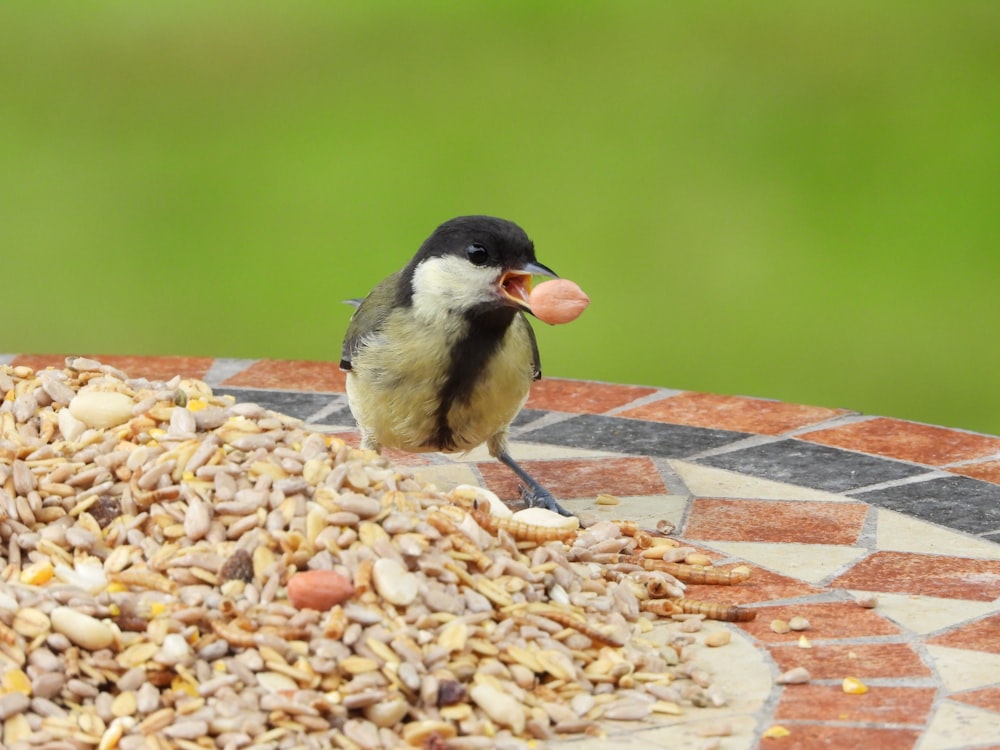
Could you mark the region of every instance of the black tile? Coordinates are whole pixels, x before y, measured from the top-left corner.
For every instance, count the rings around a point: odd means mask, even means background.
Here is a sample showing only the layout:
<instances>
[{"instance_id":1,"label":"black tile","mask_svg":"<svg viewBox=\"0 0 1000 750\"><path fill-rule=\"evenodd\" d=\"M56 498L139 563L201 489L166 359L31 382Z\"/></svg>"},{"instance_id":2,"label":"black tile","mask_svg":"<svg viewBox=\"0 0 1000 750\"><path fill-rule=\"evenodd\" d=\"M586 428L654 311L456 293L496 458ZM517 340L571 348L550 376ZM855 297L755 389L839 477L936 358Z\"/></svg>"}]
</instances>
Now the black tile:
<instances>
[{"instance_id":1,"label":"black tile","mask_svg":"<svg viewBox=\"0 0 1000 750\"><path fill-rule=\"evenodd\" d=\"M956 530L974 534L994 533L1000 526L1000 486L963 476L949 476L877 490L851 493L857 499Z\"/></svg>"},{"instance_id":2,"label":"black tile","mask_svg":"<svg viewBox=\"0 0 1000 750\"><path fill-rule=\"evenodd\" d=\"M537 420L546 415L549 411L534 409L522 409L512 422L511 425L513 428L517 428L525 426Z\"/></svg>"},{"instance_id":3,"label":"black tile","mask_svg":"<svg viewBox=\"0 0 1000 750\"><path fill-rule=\"evenodd\" d=\"M926 468L888 459L883 459L822 445L791 439L787 439L695 460L698 463L763 478L833 492L843 492L870 485L927 473Z\"/></svg>"},{"instance_id":4,"label":"black tile","mask_svg":"<svg viewBox=\"0 0 1000 750\"><path fill-rule=\"evenodd\" d=\"M729 444L748 437L745 433L595 415L579 415L561 422L518 434L518 441L537 442L571 447L630 454L683 458L713 448Z\"/></svg>"},{"instance_id":5,"label":"black tile","mask_svg":"<svg viewBox=\"0 0 1000 750\"><path fill-rule=\"evenodd\" d=\"M314 414L326 407L334 400L339 401L342 397L338 394L272 390L248 389L228 387L224 388L214 388L213 392L220 395L230 395L239 402L249 402L256 403L266 408L306 421Z\"/></svg>"},{"instance_id":6,"label":"black tile","mask_svg":"<svg viewBox=\"0 0 1000 750\"><path fill-rule=\"evenodd\" d=\"M341 408L332 410L332 411L314 420L310 420L310 424L329 425L339 425L349 426L353 429L356 425L356 421L348 405L344 404Z\"/></svg>"}]
</instances>

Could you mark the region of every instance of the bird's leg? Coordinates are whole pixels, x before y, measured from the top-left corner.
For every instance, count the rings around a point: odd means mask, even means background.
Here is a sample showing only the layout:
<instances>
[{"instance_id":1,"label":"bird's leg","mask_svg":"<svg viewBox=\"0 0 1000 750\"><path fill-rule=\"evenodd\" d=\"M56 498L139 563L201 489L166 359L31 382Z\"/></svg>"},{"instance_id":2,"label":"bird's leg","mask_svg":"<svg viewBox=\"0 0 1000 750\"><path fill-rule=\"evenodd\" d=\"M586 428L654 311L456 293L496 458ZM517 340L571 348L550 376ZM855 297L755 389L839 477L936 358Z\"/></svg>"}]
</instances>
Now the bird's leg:
<instances>
[{"instance_id":1,"label":"bird's leg","mask_svg":"<svg viewBox=\"0 0 1000 750\"><path fill-rule=\"evenodd\" d=\"M499 450L496 454L497 459L510 468L524 483L521 487L522 497L530 507L542 507L565 516L571 516L575 515L561 507L552 494L542 486L532 477L504 450Z\"/></svg>"}]
</instances>

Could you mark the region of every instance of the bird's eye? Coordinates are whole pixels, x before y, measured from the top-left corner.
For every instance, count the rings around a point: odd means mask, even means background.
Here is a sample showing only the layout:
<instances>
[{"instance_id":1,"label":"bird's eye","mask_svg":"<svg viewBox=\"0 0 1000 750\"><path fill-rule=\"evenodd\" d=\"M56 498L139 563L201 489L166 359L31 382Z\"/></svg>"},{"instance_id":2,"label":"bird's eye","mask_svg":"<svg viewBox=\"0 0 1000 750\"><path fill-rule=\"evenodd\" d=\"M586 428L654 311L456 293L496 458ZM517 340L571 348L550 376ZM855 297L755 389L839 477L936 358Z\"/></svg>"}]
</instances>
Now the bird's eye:
<instances>
[{"instance_id":1,"label":"bird's eye","mask_svg":"<svg viewBox=\"0 0 1000 750\"><path fill-rule=\"evenodd\" d=\"M488 251L483 246L476 244L472 244L466 248L467 259L474 265L479 266L483 266L488 262L489 256Z\"/></svg>"}]
</instances>

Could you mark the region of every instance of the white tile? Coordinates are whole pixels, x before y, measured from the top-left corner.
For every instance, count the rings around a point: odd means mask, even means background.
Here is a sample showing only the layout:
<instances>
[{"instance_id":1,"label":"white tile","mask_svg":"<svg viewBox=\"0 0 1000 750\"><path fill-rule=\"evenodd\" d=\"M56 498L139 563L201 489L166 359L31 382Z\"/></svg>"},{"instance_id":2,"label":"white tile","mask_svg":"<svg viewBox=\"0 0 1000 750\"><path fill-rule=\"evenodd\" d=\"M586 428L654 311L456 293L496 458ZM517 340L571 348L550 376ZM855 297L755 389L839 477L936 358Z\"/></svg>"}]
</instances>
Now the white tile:
<instances>
[{"instance_id":1,"label":"white tile","mask_svg":"<svg viewBox=\"0 0 1000 750\"><path fill-rule=\"evenodd\" d=\"M994 746L1000 737L1000 714L980 708L945 700L938 707L915 750L957 750L961 748L970 748L987 745Z\"/></svg>"},{"instance_id":2,"label":"white tile","mask_svg":"<svg viewBox=\"0 0 1000 750\"><path fill-rule=\"evenodd\" d=\"M603 520L634 520L643 528L655 529L658 520L666 520L672 523L675 528L680 526L681 521L688 504L688 497L679 495L644 495L640 496L619 496L619 504L611 506L597 505L594 498L587 498L580 501L566 500L580 510L586 509L589 514Z\"/></svg>"},{"instance_id":3,"label":"white tile","mask_svg":"<svg viewBox=\"0 0 1000 750\"><path fill-rule=\"evenodd\" d=\"M814 500L836 502L857 502L856 499L837 494L754 477L734 472L672 459L669 464L680 477L692 494L698 497L719 498L762 499L785 500Z\"/></svg>"},{"instance_id":4,"label":"white tile","mask_svg":"<svg viewBox=\"0 0 1000 750\"><path fill-rule=\"evenodd\" d=\"M964 691L996 684L1000 673L1000 654L939 646L928 645L926 648L933 661L933 665L944 684L951 691Z\"/></svg>"},{"instance_id":5,"label":"white tile","mask_svg":"<svg viewBox=\"0 0 1000 750\"><path fill-rule=\"evenodd\" d=\"M871 593L877 597L876 611L903 627L917 634L927 634L945 628L954 626L969 620L977 619L992 612L1000 611L1000 606L995 602L987 602L949 599L929 596L853 591L852 594Z\"/></svg>"},{"instance_id":6,"label":"white tile","mask_svg":"<svg viewBox=\"0 0 1000 750\"><path fill-rule=\"evenodd\" d=\"M954 555L971 558L996 560L1000 558L1000 545L969 535L949 530L931 523L919 520L891 510L878 509L876 542L878 550L886 550L917 553Z\"/></svg>"},{"instance_id":7,"label":"white tile","mask_svg":"<svg viewBox=\"0 0 1000 750\"><path fill-rule=\"evenodd\" d=\"M605 750L616 747L626 747L630 750L675 750L679 748L702 748L709 741L704 733L710 726L725 722L731 730L731 735L720 738L719 750L750 750L755 747L754 736L757 722L755 716L767 702L773 688L770 662L765 651L756 647L749 636L734 626L711 622L705 625L705 633L715 629L728 629L733 635L731 642L722 648L697 648L696 661L712 674L716 675L728 701L726 706L715 708L694 708L686 705L681 716L658 715L646 721L633 723L609 722L600 725L607 737L583 737L548 743L546 747L564 750ZM654 631L647 637L657 642L657 635L664 637L665 627ZM739 681L727 680L727 675L739 674Z\"/></svg>"},{"instance_id":8,"label":"white tile","mask_svg":"<svg viewBox=\"0 0 1000 750\"><path fill-rule=\"evenodd\" d=\"M424 465L413 468L413 474L418 480L433 483L440 489L446 492L460 484L467 484L480 485L481 481L470 465L454 463L447 463L443 464Z\"/></svg>"},{"instance_id":9,"label":"white tile","mask_svg":"<svg viewBox=\"0 0 1000 750\"><path fill-rule=\"evenodd\" d=\"M781 544L758 542L722 542L714 541L703 545L759 565L772 571L811 583L820 583L867 553L863 548L830 545L786 543Z\"/></svg>"}]
</instances>

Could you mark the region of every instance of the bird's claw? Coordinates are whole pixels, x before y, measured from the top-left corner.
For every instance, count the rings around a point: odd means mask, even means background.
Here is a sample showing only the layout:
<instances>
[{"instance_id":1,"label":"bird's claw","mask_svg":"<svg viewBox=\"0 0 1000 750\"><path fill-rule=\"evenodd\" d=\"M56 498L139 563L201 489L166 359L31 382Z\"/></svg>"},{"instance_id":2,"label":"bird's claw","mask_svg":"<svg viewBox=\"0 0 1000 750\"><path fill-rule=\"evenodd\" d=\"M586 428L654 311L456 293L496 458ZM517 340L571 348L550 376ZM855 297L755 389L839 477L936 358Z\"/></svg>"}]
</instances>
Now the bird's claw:
<instances>
[{"instance_id":1,"label":"bird's claw","mask_svg":"<svg viewBox=\"0 0 1000 750\"><path fill-rule=\"evenodd\" d=\"M538 507L546 509L566 517L573 517L574 514L566 510L559 504L551 493L542 488L532 489L527 486L522 484L520 488L521 497L528 507Z\"/></svg>"}]
</instances>

